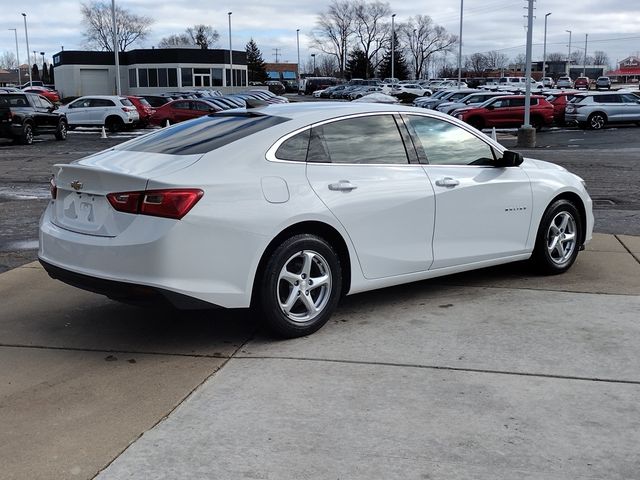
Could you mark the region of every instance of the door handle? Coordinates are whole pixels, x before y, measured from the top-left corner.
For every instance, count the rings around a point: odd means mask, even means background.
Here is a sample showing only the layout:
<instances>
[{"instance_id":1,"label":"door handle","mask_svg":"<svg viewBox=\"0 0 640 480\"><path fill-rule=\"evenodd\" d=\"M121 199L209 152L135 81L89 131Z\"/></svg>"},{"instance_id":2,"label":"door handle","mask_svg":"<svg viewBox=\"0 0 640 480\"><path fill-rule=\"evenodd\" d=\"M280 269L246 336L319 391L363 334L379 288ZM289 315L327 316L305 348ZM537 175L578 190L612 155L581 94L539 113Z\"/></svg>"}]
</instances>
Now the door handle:
<instances>
[{"instance_id":1,"label":"door handle","mask_svg":"<svg viewBox=\"0 0 640 480\"><path fill-rule=\"evenodd\" d=\"M436 180L435 184L438 186L451 188L452 187L458 186L460 182L457 180L450 177L446 177Z\"/></svg>"},{"instance_id":2,"label":"door handle","mask_svg":"<svg viewBox=\"0 0 640 480\"><path fill-rule=\"evenodd\" d=\"M328 185L329 190L334 191L340 191L349 192L357 188L358 187L350 183L350 181L346 180L340 180L340 181L336 183L332 183Z\"/></svg>"}]
</instances>

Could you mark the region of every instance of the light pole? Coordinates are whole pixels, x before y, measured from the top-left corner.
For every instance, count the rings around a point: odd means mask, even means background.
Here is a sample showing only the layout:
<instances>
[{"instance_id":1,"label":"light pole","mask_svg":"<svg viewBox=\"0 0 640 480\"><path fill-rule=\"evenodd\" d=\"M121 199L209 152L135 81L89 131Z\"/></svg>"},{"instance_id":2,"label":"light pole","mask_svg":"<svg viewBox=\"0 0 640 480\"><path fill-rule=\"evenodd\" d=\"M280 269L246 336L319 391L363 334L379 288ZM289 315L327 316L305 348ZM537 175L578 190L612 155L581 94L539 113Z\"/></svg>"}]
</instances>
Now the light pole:
<instances>
[{"instance_id":1,"label":"light pole","mask_svg":"<svg viewBox=\"0 0 640 480\"><path fill-rule=\"evenodd\" d=\"M569 33L569 41L568 50L567 69L567 75L570 76L571 55L571 45L572 31L570 30L565 30L565 32Z\"/></svg>"},{"instance_id":2,"label":"light pole","mask_svg":"<svg viewBox=\"0 0 640 480\"><path fill-rule=\"evenodd\" d=\"M584 56L583 73L583 77L587 76L586 75L587 55L588 38L588 34L585 34L585 51ZM588 90L588 86L587 84L587 88Z\"/></svg>"},{"instance_id":3,"label":"light pole","mask_svg":"<svg viewBox=\"0 0 640 480\"><path fill-rule=\"evenodd\" d=\"M27 17L26 13L22 13L23 19L24 17L25 34L27 50L27 55L28 65L30 62L30 53L28 36L27 23L26 17ZM28 70L29 78L29 84L31 88L32 84L33 86L32 81L31 66L29 64L29 72Z\"/></svg>"},{"instance_id":4,"label":"light pole","mask_svg":"<svg viewBox=\"0 0 640 480\"><path fill-rule=\"evenodd\" d=\"M316 54L314 53L312 53L311 56L313 60L313 74L311 75L315 76L316 68Z\"/></svg>"},{"instance_id":5,"label":"light pole","mask_svg":"<svg viewBox=\"0 0 640 480\"><path fill-rule=\"evenodd\" d=\"M533 8L534 0L528 0L528 23L527 32L526 55L526 69L525 73L526 85L524 119L524 124L519 128L517 145L520 147L531 148L535 147L536 137L536 129L531 126L530 121L531 93L531 67L532 51L533 29Z\"/></svg>"},{"instance_id":6,"label":"light pole","mask_svg":"<svg viewBox=\"0 0 640 480\"><path fill-rule=\"evenodd\" d=\"M299 37L299 33L300 29L296 29L297 45L297 67L296 71L297 79L297 87L296 85L298 92L296 93L299 93L300 83L300 54Z\"/></svg>"},{"instance_id":7,"label":"light pole","mask_svg":"<svg viewBox=\"0 0 640 480\"><path fill-rule=\"evenodd\" d=\"M229 38L229 46L230 68L230 82L231 92L233 92L234 83L233 72L233 66L232 49L232 45L231 22L231 18L232 12L228 12Z\"/></svg>"},{"instance_id":8,"label":"light pole","mask_svg":"<svg viewBox=\"0 0 640 480\"><path fill-rule=\"evenodd\" d=\"M462 41L463 19L463 0L461 0L460 13L460 17L459 40L458 64L458 88L461 89L461 80L462 76L461 72L462 60Z\"/></svg>"},{"instance_id":9,"label":"light pole","mask_svg":"<svg viewBox=\"0 0 640 480\"><path fill-rule=\"evenodd\" d=\"M392 83L394 78L394 68L395 60L394 56L395 44L394 46L395 36L394 21L396 14L392 14L392 22L391 43L391 79Z\"/></svg>"},{"instance_id":10,"label":"light pole","mask_svg":"<svg viewBox=\"0 0 640 480\"><path fill-rule=\"evenodd\" d=\"M22 85L21 78L20 62L19 57L18 39L17 34L17 29L13 28L14 29L8 29L14 31L16 47L16 55L18 67L18 85L20 86Z\"/></svg>"},{"instance_id":11,"label":"light pole","mask_svg":"<svg viewBox=\"0 0 640 480\"><path fill-rule=\"evenodd\" d=\"M549 13L545 14L545 20L544 37L543 58L543 77L546 77L546 50L547 30L547 20L549 15L550 17L551 13L550 11Z\"/></svg>"},{"instance_id":12,"label":"light pole","mask_svg":"<svg viewBox=\"0 0 640 480\"><path fill-rule=\"evenodd\" d=\"M42 58L42 70L41 79L43 82L44 85L44 79L45 67L44 63L45 59L45 52L40 52L40 54Z\"/></svg>"},{"instance_id":13,"label":"light pole","mask_svg":"<svg viewBox=\"0 0 640 480\"><path fill-rule=\"evenodd\" d=\"M112 0L112 4L111 8L112 18L113 40L113 46L115 62L116 93L119 97L121 94L120 70L119 61L119 49L116 26L116 17L115 0Z\"/></svg>"}]
</instances>

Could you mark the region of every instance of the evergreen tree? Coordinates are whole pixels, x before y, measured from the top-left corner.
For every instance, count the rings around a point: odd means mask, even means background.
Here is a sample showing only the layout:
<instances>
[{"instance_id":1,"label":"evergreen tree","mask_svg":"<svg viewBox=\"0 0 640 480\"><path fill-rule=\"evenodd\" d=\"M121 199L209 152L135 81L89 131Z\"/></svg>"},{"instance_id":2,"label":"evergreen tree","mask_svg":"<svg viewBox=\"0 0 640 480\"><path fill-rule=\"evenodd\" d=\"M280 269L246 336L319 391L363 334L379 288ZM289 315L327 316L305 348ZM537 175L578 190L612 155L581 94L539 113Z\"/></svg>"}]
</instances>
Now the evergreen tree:
<instances>
[{"instance_id":1,"label":"evergreen tree","mask_svg":"<svg viewBox=\"0 0 640 480\"><path fill-rule=\"evenodd\" d=\"M32 81L40 80L39 70L37 64L34 63L31 70L31 77Z\"/></svg>"},{"instance_id":2,"label":"evergreen tree","mask_svg":"<svg viewBox=\"0 0 640 480\"><path fill-rule=\"evenodd\" d=\"M397 34L394 34L394 76L400 80L406 80L409 76L409 68L401 48L398 41ZM380 78L391 78L391 48L388 48L385 52L378 71Z\"/></svg>"},{"instance_id":3,"label":"evergreen tree","mask_svg":"<svg viewBox=\"0 0 640 480\"><path fill-rule=\"evenodd\" d=\"M347 69L345 73L348 79L355 78L367 78L367 72L373 72L373 67L366 55L362 50L358 48L349 53L347 61Z\"/></svg>"},{"instance_id":4,"label":"evergreen tree","mask_svg":"<svg viewBox=\"0 0 640 480\"><path fill-rule=\"evenodd\" d=\"M44 63L43 62L41 79L45 85L50 83L49 74L49 68L48 68L46 63Z\"/></svg>"},{"instance_id":5,"label":"evergreen tree","mask_svg":"<svg viewBox=\"0 0 640 480\"><path fill-rule=\"evenodd\" d=\"M246 58L248 74L248 82L263 82L268 80L265 63L262 57L262 54L255 41L251 38L245 47L246 53Z\"/></svg>"},{"instance_id":6,"label":"evergreen tree","mask_svg":"<svg viewBox=\"0 0 640 480\"><path fill-rule=\"evenodd\" d=\"M54 71L54 67L52 62L49 67L49 79L51 84L55 84Z\"/></svg>"}]
</instances>

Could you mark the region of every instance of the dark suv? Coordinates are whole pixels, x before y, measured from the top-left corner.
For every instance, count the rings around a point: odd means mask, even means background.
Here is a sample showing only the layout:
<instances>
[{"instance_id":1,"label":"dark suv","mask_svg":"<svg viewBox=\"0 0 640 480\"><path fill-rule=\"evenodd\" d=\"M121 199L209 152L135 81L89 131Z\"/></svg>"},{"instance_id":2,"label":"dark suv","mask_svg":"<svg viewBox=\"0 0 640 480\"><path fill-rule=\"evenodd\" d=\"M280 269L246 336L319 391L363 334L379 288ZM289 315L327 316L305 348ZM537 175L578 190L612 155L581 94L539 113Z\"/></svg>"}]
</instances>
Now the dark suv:
<instances>
[{"instance_id":1,"label":"dark suv","mask_svg":"<svg viewBox=\"0 0 640 480\"><path fill-rule=\"evenodd\" d=\"M53 134L57 140L65 140L67 136L67 120L65 115L56 111L57 107L48 100L40 95L29 93L0 93L0 138L9 138L27 145L33 144L34 135L47 134Z\"/></svg>"}]
</instances>

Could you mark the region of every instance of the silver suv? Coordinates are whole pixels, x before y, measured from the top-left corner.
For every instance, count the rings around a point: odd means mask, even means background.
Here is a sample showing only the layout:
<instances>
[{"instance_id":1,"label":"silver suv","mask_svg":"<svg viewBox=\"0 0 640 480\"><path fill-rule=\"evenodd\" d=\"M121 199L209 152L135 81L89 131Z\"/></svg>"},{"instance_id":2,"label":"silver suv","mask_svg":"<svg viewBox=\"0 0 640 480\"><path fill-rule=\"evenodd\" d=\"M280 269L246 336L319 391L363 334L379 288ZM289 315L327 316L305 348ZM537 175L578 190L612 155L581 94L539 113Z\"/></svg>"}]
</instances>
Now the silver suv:
<instances>
[{"instance_id":1,"label":"silver suv","mask_svg":"<svg viewBox=\"0 0 640 480\"><path fill-rule=\"evenodd\" d=\"M610 78L606 76L601 76L597 78L596 83L596 90L603 89L611 90L611 84L612 83Z\"/></svg>"},{"instance_id":2,"label":"silver suv","mask_svg":"<svg viewBox=\"0 0 640 480\"><path fill-rule=\"evenodd\" d=\"M577 94L566 107L565 114L565 121L568 123L576 123L582 128L588 128L596 130L604 128L609 123L637 123L640 127L640 96L632 93L595 93L589 94L586 93L582 94Z\"/></svg>"},{"instance_id":3,"label":"silver suv","mask_svg":"<svg viewBox=\"0 0 640 480\"><path fill-rule=\"evenodd\" d=\"M83 96L60 108L59 111L66 114L70 128L74 128L78 126L105 126L109 131L114 132L121 130L125 127L131 127L139 122L139 115L137 109L128 98L116 96Z\"/></svg>"}]
</instances>

